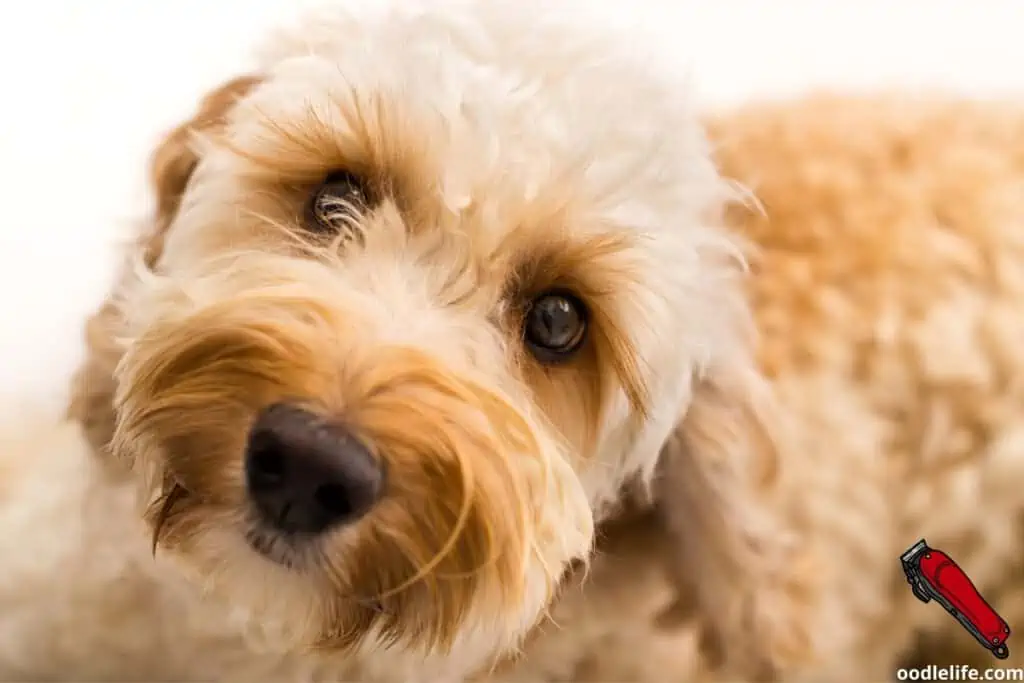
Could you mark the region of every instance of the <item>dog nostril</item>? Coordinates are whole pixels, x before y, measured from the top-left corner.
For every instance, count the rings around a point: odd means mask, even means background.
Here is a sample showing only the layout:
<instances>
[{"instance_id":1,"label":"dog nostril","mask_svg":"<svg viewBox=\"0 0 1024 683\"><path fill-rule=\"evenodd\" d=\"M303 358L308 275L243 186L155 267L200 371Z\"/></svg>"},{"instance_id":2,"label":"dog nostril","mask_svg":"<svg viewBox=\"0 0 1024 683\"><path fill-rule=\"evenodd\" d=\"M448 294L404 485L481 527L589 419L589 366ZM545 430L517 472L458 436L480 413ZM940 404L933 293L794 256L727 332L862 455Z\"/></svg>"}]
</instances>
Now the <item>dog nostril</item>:
<instances>
[{"instance_id":1,"label":"dog nostril","mask_svg":"<svg viewBox=\"0 0 1024 683\"><path fill-rule=\"evenodd\" d=\"M261 479L269 483L280 480L285 475L285 464L283 455L281 451L276 449L265 449L263 450L257 450L251 454L250 460L252 475Z\"/></svg>"},{"instance_id":2,"label":"dog nostril","mask_svg":"<svg viewBox=\"0 0 1024 683\"><path fill-rule=\"evenodd\" d=\"M384 473L380 461L357 439L342 426L328 422L307 410L287 404L275 404L263 410L257 417L250 431L245 460L247 492L254 508L264 523L287 533L319 533L338 525L356 520L366 514L383 495Z\"/></svg>"},{"instance_id":3,"label":"dog nostril","mask_svg":"<svg viewBox=\"0 0 1024 683\"><path fill-rule=\"evenodd\" d=\"M335 484L326 484L319 487L314 494L317 501L320 506L334 514L340 517L347 517L351 515L353 510L351 497L345 487Z\"/></svg>"}]
</instances>

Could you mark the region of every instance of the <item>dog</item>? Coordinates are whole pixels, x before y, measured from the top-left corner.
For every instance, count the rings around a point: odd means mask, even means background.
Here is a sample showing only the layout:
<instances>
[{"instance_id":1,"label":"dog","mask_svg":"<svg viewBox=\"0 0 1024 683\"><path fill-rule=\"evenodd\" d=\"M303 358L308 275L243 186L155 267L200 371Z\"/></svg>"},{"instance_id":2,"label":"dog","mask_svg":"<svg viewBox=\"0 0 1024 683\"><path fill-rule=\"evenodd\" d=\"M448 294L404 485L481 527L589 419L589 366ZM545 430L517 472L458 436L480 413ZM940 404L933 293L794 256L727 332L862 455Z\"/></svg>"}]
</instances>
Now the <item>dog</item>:
<instances>
[{"instance_id":1,"label":"dog","mask_svg":"<svg viewBox=\"0 0 1024 683\"><path fill-rule=\"evenodd\" d=\"M724 680L814 680L889 671L917 629L897 581L903 531L969 557L964 568L988 586L1012 570L1023 500L1006 483L1023 461L1011 448L1015 383L973 384L973 369L1011 353L957 333L958 311L1009 339L1017 317L1008 301L991 321L980 321L982 293L1012 292L1013 270L986 259L974 279L953 246L993 244L993 258L1012 259L1012 177L994 171L960 198L960 213L902 221L869 211L877 200L857 179L895 163L918 169L913 143L865 162L841 142L858 125L874 136L872 103L857 116L753 113L724 127L740 136L736 160L717 158L686 90L614 38L560 19L537 4L444 1L364 15L332 8L272 37L253 72L220 86L154 152L151 177L156 204L109 299L87 325L87 358L75 379L68 423L43 440L11 443L3 464L4 579L0 579L0 673L9 678L453 681L488 674L504 658L543 668L544 623L568 577L589 567L599 526L619 513L625 498L653 496L664 536L653 553L699 630L699 666ZM746 195L729 177L755 174L779 184L752 184L771 219L731 225ZM975 483L992 461L999 473L936 511L927 506L967 473ZM881 249L894 226L905 228L913 266ZM894 180L890 193L909 202L913 190ZM981 413L967 408L966 396L988 400ZM753 242L765 253L748 273ZM935 285L957 273L952 294Z\"/></svg>"},{"instance_id":2,"label":"dog","mask_svg":"<svg viewBox=\"0 0 1024 683\"><path fill-rule=\"evenodd\" d=\"M744 246L718 225L722 204L738 191L717 173L691 97L626 42L533 3L454 2L399 5L374 15L328 8L271 37L252 71L208 93L193 117L167 136L154 153L151 173L155 206L109 299L87 326L88 355L75 381L70 411L96 458L43 480L88 509L71 522L81 547L62 563L80 573L38 629L28 616L15 621L3 669L18 677L258 679L458 680L513 655L547 611L568 571L591 557L596 525L614 513L624 488L648 489L672 433L706 457L709 489L681 490L687 508L712 512L687 541L695 571L719 573L699 580L711 606L709 628L747 645L725 654L734 669L769 675L806 651L788 542L765 507L773 466L770 393L754 361L749 310L741 290ZM715 507L737 531L720 539ZM112 567L92 570L93 555L109 554ZM138 515L123 500L131 488L141 501Z\"/></svg>"}]
</instances>

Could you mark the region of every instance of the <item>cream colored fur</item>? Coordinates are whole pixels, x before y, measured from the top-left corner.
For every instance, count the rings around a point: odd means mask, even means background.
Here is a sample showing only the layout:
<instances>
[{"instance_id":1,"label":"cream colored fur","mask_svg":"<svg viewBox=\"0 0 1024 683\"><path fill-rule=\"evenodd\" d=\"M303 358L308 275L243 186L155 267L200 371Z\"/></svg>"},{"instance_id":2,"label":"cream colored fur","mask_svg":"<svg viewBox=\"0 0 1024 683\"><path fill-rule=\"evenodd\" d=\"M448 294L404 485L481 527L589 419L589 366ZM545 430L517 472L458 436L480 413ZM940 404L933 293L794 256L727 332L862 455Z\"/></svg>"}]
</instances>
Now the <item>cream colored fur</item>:
<instances>
[{"instance_id":1,"label":"cream colored fur","mask_svg":"<svg viewBox=\"0 0 1024 683\"><path fill-rule=\"evenodd\" d=\"M523 4L449 2L370 18L331 11L274 38L251 77L225 85L160 146L152 168L157 205L110 300L89 325L89 358L76 379L71 421L58 427L28 422L0 433L0 679L458 681L467 677L524 680L876 680L889 676L903 656L936 657L927 646L967 636L940 609L915 603L899 572L898 554L919 536L954 554L1011 621L1020 609L1021 494L1007 483L1024 470L1016 444L1018 291L1022 126L1024 114L937 102L829 100L759 108L709 123L718 159L704 139L694 107L677 84L620 46ZM356 427L391 469L391 492L366 518L321 540L316 561L300 571L277 564L246 545L247 505L239 470L247 427L262 404L295 396ZM571 288L589 307L590 338L570 363L548 367L522 350L519 308L551 287ZM301 206L326 173L342 168L370 178L381 197L326 246L304 235ZM650 484L658 510L607 528L613 542L557 594L567 571L590 563L599 527ZM738 196L726 177L743 181L764 204L764 215L728 202ZM748 240L760 249L746 280L742 253Z\"/></svg>"}]
</instances>

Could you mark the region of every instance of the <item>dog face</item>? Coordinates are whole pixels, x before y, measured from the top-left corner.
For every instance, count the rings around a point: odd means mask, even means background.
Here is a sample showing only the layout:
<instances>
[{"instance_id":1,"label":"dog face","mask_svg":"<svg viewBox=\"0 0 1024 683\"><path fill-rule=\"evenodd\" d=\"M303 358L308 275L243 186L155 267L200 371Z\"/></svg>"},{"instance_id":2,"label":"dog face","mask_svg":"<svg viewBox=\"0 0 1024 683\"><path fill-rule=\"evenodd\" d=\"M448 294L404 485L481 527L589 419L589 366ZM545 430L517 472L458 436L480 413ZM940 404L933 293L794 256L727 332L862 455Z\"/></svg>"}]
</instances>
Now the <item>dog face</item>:
<instances>
[{"instance_id":1,"label":"dog face","mask_svg":"<svg viewBox=\"0 0 1024 683\"><path fill-rule=\"evenodd\" d=\"M662 444L688 407L696 378L744 354L745 310L736 285L737 246L713 226L729 188L718 179L687 98L619 46L546 16L538 5L435 4L427 11L394 9L379 16L320 15L273 39L255 76L235 80L207 97L198 114L164 141L153 162L159 212L103 318L109 354L115 357L111 451L130 462L144 494L156 544L262 624L274 624L279 644L350 652L390 643L405 651L490 657L513 647L542 614L570 561L587 558L598 519L629 477L650 475Z\"/></svg>"}]
</instances>

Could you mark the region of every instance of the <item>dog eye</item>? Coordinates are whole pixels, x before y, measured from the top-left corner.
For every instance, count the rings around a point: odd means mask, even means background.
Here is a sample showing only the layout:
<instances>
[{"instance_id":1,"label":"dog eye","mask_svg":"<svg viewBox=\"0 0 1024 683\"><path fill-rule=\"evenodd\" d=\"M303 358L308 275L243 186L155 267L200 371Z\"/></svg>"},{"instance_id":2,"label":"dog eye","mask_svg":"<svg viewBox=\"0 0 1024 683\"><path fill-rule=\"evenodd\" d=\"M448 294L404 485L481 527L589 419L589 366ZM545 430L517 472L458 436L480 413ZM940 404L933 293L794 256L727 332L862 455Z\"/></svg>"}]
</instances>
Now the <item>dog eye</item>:
<instances>
[{"instance_id":1,"label":"dog eye","mask_svg":"<svg viewBox=\"0 0 1024 683\"><path fill-rule=\"evenodd\" d=\"M548 292L534 299L527 310L524 323L524 339L533 354L540 360L546 362L559 362L580 348L585 337L587 328L587 312L581 301L571 294L560 292Z\"/></svg>"},{"instance_id":2,"label":"dog eye","mask_svg":"<svg viewBox=\"0 0 1024 683\"><path fill-rule=\"evenodd\" d=\"M339 171L329 174L322 184L316 189L310 198L306 210L306 221L309 229L318 232L336 232L345 228L347 223L355 220L367 208L369 199L366 187L362 180L353 174L346 171Z\"/></svg>"}]
</instances>

